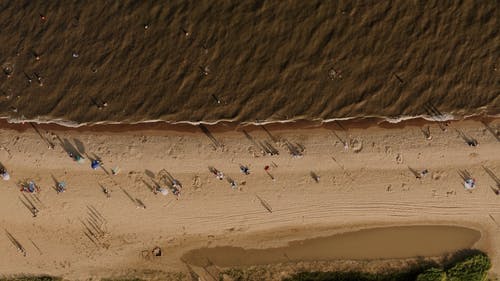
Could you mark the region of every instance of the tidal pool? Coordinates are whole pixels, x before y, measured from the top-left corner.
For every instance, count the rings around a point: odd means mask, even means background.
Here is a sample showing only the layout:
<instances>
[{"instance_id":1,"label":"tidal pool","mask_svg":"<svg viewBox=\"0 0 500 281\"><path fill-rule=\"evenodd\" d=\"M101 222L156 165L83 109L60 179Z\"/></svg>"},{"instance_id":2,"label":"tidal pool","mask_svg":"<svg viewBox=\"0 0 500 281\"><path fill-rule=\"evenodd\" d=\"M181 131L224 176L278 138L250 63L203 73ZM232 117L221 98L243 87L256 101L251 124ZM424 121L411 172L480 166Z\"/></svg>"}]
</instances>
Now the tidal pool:
<instances>
[{"instance_id":1,"label":"tidal pool","mask_svg":"<svg viewBox=\"0 0 500 281\"><path fill-rule=\"evenodd\" d=\"M459 250L472 247L481 237L481 233L473 229L456 226L432 225L420 225L418 226L404 226L373 228L337 234L330 236L290 242L287 246L274 248L256 249L245 249L240 247L228 246L195 249L184 254L183 260L190 264L197 266L205 266L212 263L222 267L256 265L268 264L292 261L317 261L349 259L353 260L410 258L420 256L426 257L439 256Z\"/></svg>"}]
</instances>

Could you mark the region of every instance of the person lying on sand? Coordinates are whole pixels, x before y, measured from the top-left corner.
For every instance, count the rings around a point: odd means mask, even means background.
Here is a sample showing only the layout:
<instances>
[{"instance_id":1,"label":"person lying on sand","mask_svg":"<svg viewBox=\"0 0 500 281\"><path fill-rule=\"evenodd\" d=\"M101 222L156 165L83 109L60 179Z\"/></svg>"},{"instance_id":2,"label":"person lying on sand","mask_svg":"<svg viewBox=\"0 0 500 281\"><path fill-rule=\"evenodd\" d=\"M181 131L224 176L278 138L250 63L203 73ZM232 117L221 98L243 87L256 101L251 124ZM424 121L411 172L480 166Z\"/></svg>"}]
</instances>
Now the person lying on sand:
<instances>
[{"instance_id":1,"label":"person lying on sand","mask_svg":"<svg viewBox=\"0 0 500 281\"><path fill-rule=\"evenodd\" d=\"M246 166L240 164L240 170L243 174L248 175L250 174L249 168Z\"/></svg>"},{"instance_id":2,"label":"person lying on sand","mask_svg":"<svg viewBox=\"0 0 500 281\"><path fill-rule=\"evenodd\" d=\"M216 177L217 179L222 180L223 180L224 176L224 174L220 171L214 168L212 168L211 171Z\"/></svg>"},{"instance_id":3,"label":"person lying on sand","mask_svg":"<svg viewBox=\"0 0 500 281\"><path fill-rule=\"evenodd\" d=\"M34 181L28 181L30 182L23 183L22 182L20 191L24 192L33 193L40 192L40 188L38 187Z\"/></svg>"},{"instance_id":4,"label":"person lying on sand","mask_svg":"<svg viewBox=\"0 0 500 281\"><path fill-rule=\"evenodd\" d=\"M6 181L10 179L10 175L9 174L6 170L6 169L2 167L1 169L0 167L0 177L2 177L2 179Z\"/></svg>"},{"instance_id":5,"label":"person lying on sand","mask_svg":"<svg viewBox=\"0 0 500 281\"><path fill-rule=\"evenodd\" d=\"M91 164L91 168L94 170L97 170L101 165L101 161L100 161L96 159L97 160L92 160Z\"/></svg>"}]
</instances>

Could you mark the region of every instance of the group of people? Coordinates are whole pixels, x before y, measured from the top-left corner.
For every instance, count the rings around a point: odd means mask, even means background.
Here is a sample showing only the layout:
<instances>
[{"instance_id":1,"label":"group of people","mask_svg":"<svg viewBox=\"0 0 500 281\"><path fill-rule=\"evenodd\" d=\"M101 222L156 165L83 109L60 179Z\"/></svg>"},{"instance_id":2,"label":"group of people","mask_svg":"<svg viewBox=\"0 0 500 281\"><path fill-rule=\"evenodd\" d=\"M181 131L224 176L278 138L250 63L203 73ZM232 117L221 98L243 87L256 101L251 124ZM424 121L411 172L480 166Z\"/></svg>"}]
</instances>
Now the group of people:
<instances>
[{"instance_id":1,"label":"group of people","mask_svg":"<svg viewBox=\"0 0 500 281\"><path fill-rule=\"evenodd\" d=\"M210 171L214 174L217 179L222 180L224 179L224 175L223 172L215 168L211 167L210 166ZM250 174L250 170L249 167L244 165L240 164L240 170L244 175L248 175ZM238 186L236 182L231 178L227 178L228 182L229 182L232 189L237 189Z\"/></svg>"}]
</instances>

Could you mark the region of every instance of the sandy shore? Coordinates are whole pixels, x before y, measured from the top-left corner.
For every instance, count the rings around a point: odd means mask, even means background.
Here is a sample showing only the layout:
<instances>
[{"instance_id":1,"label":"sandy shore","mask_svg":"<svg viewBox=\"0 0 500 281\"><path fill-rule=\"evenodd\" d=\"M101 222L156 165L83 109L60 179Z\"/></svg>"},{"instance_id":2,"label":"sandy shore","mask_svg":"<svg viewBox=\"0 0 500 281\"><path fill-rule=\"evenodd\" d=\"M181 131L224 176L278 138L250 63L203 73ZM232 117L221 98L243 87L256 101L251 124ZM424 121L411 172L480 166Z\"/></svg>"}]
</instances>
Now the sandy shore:
<instances>
[{"instance_id":1,"label":"sandy shore","mask_svg":"<svg viewBox=\"0 0 500 281\"><path fill-rule=\"evenodd\" d=\"M390 129L377 127L362 128L358 127L335 131L340 139L356 140L347 152L337 137L327 128L296 128L292 125L269 129L270 135L258 126L244 129L257 141L267 141L278 149L280 154L276 156L264 156L239 128L231 130L211 130L216 141L222 145L216 149L211 139L197 128L162 130L61 130L40 126L39 132L56 146L48 150L46 141L29 126L4 126L0 133L0 161L11 173L11 180L0 182L0 224L26 248L27 257L20 255L5 234L0 241L0 248L5 254L0 259L1 274L41 273L80 279L128 275L143 271L183 271L187 268L180 259L185 252L203 246L233 245L257 248L282 245L291 240L313 237L355 228L386 225L431 224L451 224L471 227L482 231L482 238L475 246L489 253L493 262L493 272L500 273L500 196L496 196L489 187L496 183L483 169L482 164L500 177L499 141L479 121L454 122L445 133L435 124L430 126L432 140L426 140L418 126L396 126ZM119 175L109 176L101 169L92 171L88 159L83 165L71 160L55 136L70 142L90 156L95 154L101 158L107 171L114 167L120 167ZM166 171L183 184L182 197L154 195L149 188ZM18 182L26 179L34 179L43 188L37 197L27 196L40 211L35 219L21 201L26 201L16 186ZM102 214L98 224L103 233L97 246L86 237L84 224L95 219L88 206ZM477 188L471 192L464 190L458 170L468 170L477 181ZM218 181L208 170L209 166L216 167L238 183L239 190L232 190L228 181ZM284 140L306 147L303 158L291 158ZM479 147L468 147L454 128L479 141ZM67 191L60 194L55 193L52 176L67 183ZM409 171L408 166L418 170L429 169L429 174L419 180ZM152 258L150 252L156 245L162 248L163 256ZM250 166L251 175L243 175L239 170L239 163ZM143 202L146 208L139 208L126 194ZM268 212L262 205L257 195L268 203L273 212ZM311 171L321 176L318 184L310 177ZM110 199L103 194L100 184L110 190ZM274 181L263 171L266 165L271 166L270 171ZM498 128L500 121L493 120L489 127Z\"/></svg>"}]
</instances>

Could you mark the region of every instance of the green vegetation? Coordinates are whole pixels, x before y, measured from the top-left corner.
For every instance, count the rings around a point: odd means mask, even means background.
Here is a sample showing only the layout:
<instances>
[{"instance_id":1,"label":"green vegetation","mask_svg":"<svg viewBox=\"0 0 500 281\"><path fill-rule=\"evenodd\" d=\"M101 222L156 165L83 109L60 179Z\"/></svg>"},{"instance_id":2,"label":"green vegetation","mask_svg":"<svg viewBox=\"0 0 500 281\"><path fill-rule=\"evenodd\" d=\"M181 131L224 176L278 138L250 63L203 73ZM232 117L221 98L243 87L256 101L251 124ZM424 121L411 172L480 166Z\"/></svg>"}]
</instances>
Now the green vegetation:
<instances>
[{"instance_id":1,"label":"green vegetation","mask_svg":"<svg viewBox=\"0 0 500 281\"><path fill-rule=\"evenodd\" d=\"M486 276L488 271L491 266L491 262L487 256L483 254L479 254L468 258L462 261L457 263L446 271L447 281L463 281L461 280L479 281L486 280Z\"/></svg>"},{"instance_id":2,"label":"green vegetation","mask_svg":"<svg viewBox=\"0 0 500 281\"><path fill-rule=\"evenodd\" d=\"M106 279L101 279L101 281L143 281L142 279L134 278L126 278L112 279L104 278Z\"/></svg>"},{"instance_id":3,"label":"green vegetation","mask_svg":"<svg viewBox=\"0 0 500 281\"><path fill-rule=\"evenodd\" d=\"M487 280L487 274L490 267L491 263L487 255L478 251L464 251L457 253L448 260L444 262L442 268L429 264L424 263L395 272L391 272L380 274L357 272L301 272L283 280L284 281L397 281L401 280L428 281L483 281Z\"/></svg>"},{"instance_id":4,"label":"green vegetation","mask_svg":"<svg viewBox=\"0 0 500 281\"><path fill-rule=\"evenodd\" d=\"M62 279L58 277L55 277L43 275L44 276L24 276L4 277L0 277L0 281L62 281Z\"/></svg>"},{"instance_id":5,"label":"green vegetation","mask_svg":"<svg viewBox=\"0 0 500 281\"><path fill-rule=\"evenodd\" d=\"M436 268L431 268L422 273L418 275L416 280L419 281L446 281L446 274L442 269Z\"/></svg>"}]
</instances>

